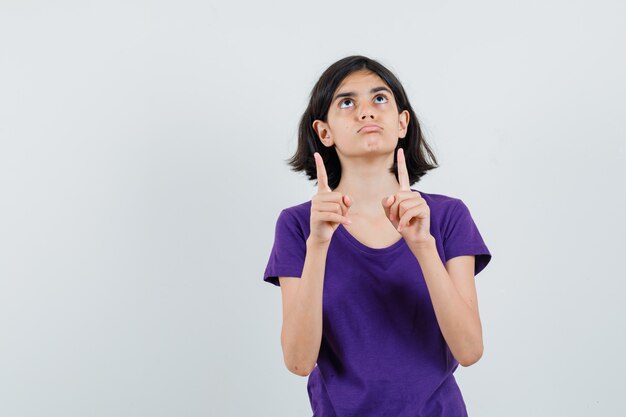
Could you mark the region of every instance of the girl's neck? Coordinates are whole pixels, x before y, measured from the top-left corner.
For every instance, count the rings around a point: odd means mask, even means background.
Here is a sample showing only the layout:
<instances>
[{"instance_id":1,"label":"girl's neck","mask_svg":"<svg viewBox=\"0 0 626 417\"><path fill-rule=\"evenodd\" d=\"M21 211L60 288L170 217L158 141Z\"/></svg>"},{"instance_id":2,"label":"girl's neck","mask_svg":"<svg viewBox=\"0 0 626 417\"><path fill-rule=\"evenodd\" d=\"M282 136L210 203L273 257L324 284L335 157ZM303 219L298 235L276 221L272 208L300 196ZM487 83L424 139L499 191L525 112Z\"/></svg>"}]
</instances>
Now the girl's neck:
<instances>
[{"instance_id":1,"label":"girl's neck","mask_svg":"<svg viewBox=\"0 0 626 417\"><path fill-rule=\"evenodd\" d=\"M399 192L399 184L395 177L390 172L388 176L377 175L376 179L357 178L350 182L351 177L342 172L342 178L339 185L333 191L349 196L352 201L348 215L353 214L368 217L377 217L384 214L382 203L382 199Z\"/></svg>"}]
</instances>

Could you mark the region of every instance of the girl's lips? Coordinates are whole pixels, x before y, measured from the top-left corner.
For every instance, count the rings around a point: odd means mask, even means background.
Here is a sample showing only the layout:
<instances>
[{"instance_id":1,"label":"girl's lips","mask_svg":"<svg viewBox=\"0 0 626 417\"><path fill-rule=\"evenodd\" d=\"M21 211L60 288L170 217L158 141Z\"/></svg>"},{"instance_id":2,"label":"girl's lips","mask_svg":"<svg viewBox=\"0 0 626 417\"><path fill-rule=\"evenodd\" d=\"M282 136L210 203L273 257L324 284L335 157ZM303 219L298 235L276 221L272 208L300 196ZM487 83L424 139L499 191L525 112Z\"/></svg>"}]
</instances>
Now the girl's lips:
<instances>
[{"instance_id":1,"label":"girl's lips","mask_svg":"<svg viewBox=\"0 0 626 417\"><path fill-rule=\"evenodd\" d=\"M365 132L371 132L383 130L379 127L377 126L367 126L360 129L361 134L362 133Z\"/></svg>"}]
</instances>

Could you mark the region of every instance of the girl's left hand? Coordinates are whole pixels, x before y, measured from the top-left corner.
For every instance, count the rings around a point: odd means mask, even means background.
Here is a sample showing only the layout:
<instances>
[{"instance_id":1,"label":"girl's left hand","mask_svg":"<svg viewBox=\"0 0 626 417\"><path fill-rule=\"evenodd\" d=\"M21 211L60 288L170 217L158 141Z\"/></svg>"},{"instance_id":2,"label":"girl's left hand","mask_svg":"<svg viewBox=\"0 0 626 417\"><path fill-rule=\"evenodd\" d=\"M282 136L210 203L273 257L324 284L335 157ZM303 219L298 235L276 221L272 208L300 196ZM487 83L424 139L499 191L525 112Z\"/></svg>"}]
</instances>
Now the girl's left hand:
<instances>
[{"instance_id":1,"label":"girl's left hand","mask_svg":"<svg viewBox=\"0 0 626 417\"><path fill-rule=\"evenodd\" d=\"M429 243L433 238L430 232L430 210L424 198L416 191L412 191L410 188L408 172L405 161L403 149L399 147L397 155L398 176L400 187L399 192L382 200L383 207L388 218L394 226L403 237L407 243L412 243L417 245Z\"/></svg>"}]
</instances>

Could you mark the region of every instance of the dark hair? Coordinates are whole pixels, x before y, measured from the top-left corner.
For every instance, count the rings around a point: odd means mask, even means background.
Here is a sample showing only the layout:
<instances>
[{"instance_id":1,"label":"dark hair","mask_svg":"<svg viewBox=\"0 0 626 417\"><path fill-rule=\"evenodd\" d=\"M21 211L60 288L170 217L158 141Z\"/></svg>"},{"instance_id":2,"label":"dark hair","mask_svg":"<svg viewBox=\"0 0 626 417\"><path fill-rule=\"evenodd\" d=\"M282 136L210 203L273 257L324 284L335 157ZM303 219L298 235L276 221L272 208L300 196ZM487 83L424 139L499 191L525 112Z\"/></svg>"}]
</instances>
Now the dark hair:
<instances>
[{"instance_id":1,"label":"dark hair","mask_svg":"<svg viewBox=\"0 0 626 417\"><path fill-rule=\"evenodd\" d=\"M291 167L292 171L300 172L304 170L310 180L317 180L314 152L318 152L322 156L328 177L329 188L334 189L339 185L341 177L341 167L339 158L334 147L327 147L320 143L317 133L312 125L315 120L321 120L327 122L328 111L335 91L345 77L354 72L362 70L368 70L378 75L391 89L398 107L398 114L405 110L410 113L407 135L400 140L394 152L394 162L390 170L397 178L397 151L401 146L404 151L410 184L417 182L427 171L438 167L435 156L423 137L419 121L410 104L404 89L400 82L393 73L377 61L361 55L352 55L344 58L336 62L326 69L313 88L311 92L308 106L301 118L298 133L298 145L295 154L286 161Z\"/></svg>"}]
</instances>

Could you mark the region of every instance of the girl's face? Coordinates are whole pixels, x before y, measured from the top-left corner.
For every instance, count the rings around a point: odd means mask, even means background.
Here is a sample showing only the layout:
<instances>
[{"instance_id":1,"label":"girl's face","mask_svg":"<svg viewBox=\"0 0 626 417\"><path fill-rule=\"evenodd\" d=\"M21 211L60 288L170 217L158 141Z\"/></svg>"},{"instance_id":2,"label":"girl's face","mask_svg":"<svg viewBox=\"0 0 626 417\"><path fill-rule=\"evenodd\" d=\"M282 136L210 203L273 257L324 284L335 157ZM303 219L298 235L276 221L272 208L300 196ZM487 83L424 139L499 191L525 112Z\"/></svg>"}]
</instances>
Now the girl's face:
<instances>
[{"instance_id":1,"label":"girl's face","mask_svg":"<svg viewBox=\"0 0 626 417\"><path fill-rule=\"evenodd\" d=\"M312 125L325 146L335 146L337 152L340 156L362 156L368 154L393 154L399 139L406 136L410 113L406 110L399 114L396 102L390 88L377 74L365 70L352 73L345 78L334 93L328 112L327 123L317 119ZM375 125L379 127L368 128L367 125Z\"/></svg>"}]
</instances>

